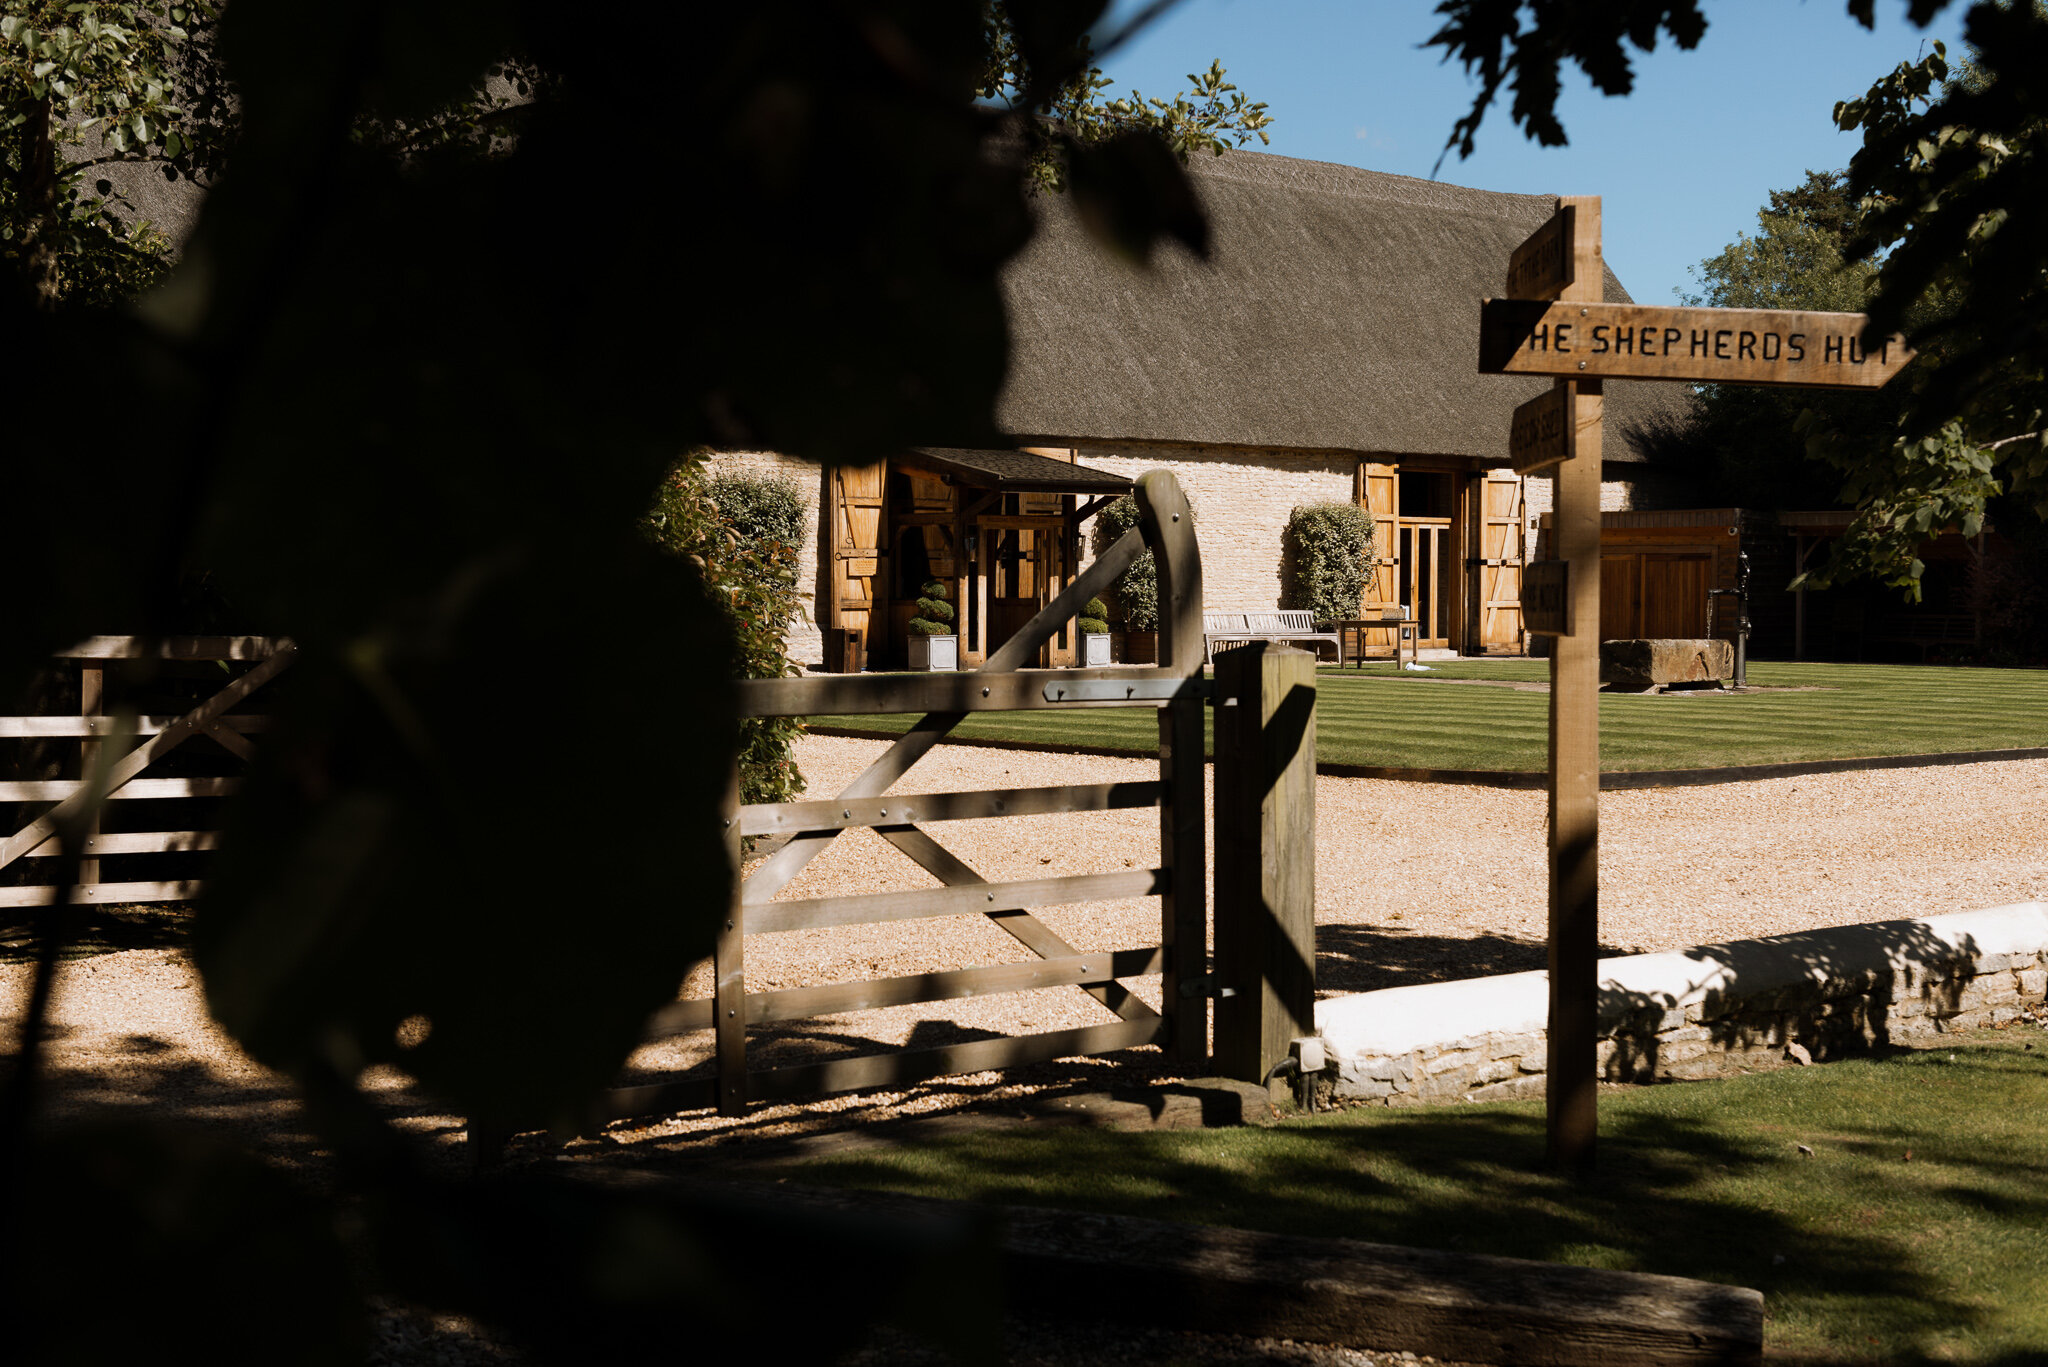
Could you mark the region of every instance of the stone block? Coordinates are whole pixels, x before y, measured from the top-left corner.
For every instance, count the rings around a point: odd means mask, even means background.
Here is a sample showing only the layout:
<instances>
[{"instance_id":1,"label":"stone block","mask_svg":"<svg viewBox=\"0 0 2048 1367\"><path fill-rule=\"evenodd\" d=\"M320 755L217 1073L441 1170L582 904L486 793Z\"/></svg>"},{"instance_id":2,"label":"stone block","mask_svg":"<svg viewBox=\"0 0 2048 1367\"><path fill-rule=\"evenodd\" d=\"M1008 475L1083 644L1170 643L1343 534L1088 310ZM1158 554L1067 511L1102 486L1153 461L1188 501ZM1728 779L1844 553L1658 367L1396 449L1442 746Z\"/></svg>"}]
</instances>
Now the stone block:
<instances>
[{"instance_id":1,"label":"stone block","mask_svg":"<svg viewBox=\"0 0 2048 1367\"><path fill-rule=\"evenodd\" d=\"M1604 641L1600 648L1602 682L1623 691L1645 691L1672 685L1714 684L1733 675L1733 648L1730 642L1717 639L1637 639Z\"/></svg>"},{"instance_id":2,"label":"stone block","mask_svg":"<svg viewBox=\"0 0 2048 1367\"><path fill-rule=\"evenodd\" d=\"M1515 1077L1519 1071L1515 1059L1495 1059L1481 1063L1472 1070L1471 1079L1474 1086L1483 1086Z\"/></svg>"},{"instance_id":3,"label":"stone block","mask_svg":"<svg viewBox=\"0 0 2048 1367\"><path fill-rule=\"evenodd\" d=\"M2019 989L2022 995L2031 999L2041 999L2048 996L2048 969L2023 969L2019 974Z\"/></svg>"},{"instance_id":4,"label":"stone block","mask_svg":"<svg viewBox=\"0 0 2048 1367\"><path fill-rule=\"evenodd\" d=\"M1532 1033L1490 1035L1489 1051L1495 1058L1536 1056L1540 1059L1544 1052L1545 1045L1544 1036Z\"/></svg>"},{"instance_id":5,"label":"stone block","mask_svg":"<svg viewBox=\"0 0 2048 1367\"><path fill-rule=\"evenodd\" d=\"M1660 1032L1658 1038L1661 1044L1709 1040L1714 1032L1702 1025L1683 1025Z\"/></svg>"},{"instance_id":6,"label":"stone block","mask_svg":"<svg viewBox=\"0 0 2048 1367\"><path fill-rule=\"evenodd\" d=\"M1426 1074L1431 1077L1457 1070L1464 1070L1486 1061L1477 1049L1446 1051L1433 1058L1426 1059L1424 1066Z\"/></svg>"}]
</instances>

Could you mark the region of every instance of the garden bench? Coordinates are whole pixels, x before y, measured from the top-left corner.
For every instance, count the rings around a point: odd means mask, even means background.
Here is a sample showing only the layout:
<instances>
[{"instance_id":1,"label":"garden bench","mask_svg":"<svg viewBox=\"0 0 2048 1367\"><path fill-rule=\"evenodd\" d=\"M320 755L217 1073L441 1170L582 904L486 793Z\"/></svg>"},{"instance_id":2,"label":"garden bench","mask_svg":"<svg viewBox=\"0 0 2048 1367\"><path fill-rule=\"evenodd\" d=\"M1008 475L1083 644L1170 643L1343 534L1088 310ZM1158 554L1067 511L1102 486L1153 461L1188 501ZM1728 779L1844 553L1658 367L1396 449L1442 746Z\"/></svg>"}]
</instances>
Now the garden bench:
<instances>
[{"instance_id":1,"label":"garden bench","mask_svg":"<svg viewBox=\"0 0 2048 1367\"><path fill-rule=\"evenodd\" d=\"M1211 663L1219 646L1263 640L1284 643L1307 643L1311 649L1323 642L1330 644L1340 666L1343 662L1342 641L1337 633L1319 631L1310 610L1273 610L1245 612L1203 612L1205 659Z\"/></svg>"}]
</instances>

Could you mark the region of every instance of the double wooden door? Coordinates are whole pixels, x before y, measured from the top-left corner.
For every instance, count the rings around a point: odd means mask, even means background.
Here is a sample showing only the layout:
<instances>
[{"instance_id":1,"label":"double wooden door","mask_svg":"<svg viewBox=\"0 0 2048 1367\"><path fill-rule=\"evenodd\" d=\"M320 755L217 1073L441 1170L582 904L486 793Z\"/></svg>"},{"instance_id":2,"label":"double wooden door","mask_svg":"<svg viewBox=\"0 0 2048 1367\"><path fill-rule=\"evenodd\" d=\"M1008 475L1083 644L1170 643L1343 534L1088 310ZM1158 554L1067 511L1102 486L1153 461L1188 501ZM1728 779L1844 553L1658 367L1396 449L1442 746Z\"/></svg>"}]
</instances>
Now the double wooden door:
<instances>
[{"instance_id":1,"label":"double wooden door","mask_svg":"<svg viewBox=\"0 0 2048 1367\"><path fill-rule=\"evenodd\" d=\"M1523 647L1520 594L1523 547L1522 480L1510 471L1474 473L1426 473L1408 478L1442 481L1436 493L1403 511L1402 472L1393 465L1365 464L1360 469L1358 498L1375 523L1375 574L1365 596L1364 616L1395 604L1406 607L1417 626L1418 645L1427 648L1455 648L1467 653L1519 653ZM1392 632L1367 632L1365 645L1392 649ZM1434 515L1417 515L1426 506Z\"/></svg>"},{"instance_id":2,"label":"double wooden door","mask_svg":"<svg viewBox=\"0 0 2048 1367\"><path fill-rule=\"evenodd\" d=\"M1712 554L1635 552L1603 555L1601 563L1601 639L1698 638L1706 636L1709 594L1714 567Z\"/></svg>"}]
</instances>

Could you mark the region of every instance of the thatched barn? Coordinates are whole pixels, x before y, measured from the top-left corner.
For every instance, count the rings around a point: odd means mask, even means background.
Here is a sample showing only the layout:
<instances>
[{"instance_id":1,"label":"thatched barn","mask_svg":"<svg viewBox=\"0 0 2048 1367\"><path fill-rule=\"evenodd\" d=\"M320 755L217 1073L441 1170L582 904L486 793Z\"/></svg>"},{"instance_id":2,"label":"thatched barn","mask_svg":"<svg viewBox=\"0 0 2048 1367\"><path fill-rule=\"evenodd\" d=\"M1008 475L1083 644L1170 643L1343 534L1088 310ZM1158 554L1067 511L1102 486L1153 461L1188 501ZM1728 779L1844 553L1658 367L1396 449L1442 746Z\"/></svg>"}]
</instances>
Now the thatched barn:
<instances>
[{"instance_id":1,"label":"thatched barn","mask_svg":"<svg viewBox=\"0 0 2048 1367\"><path fill-rule=\"evenodd\" d=\"M846 668L856 635L875 666L897 665L918 582L935 573L956 586L963 665L977 661L1086 562L1086 516L1145 469L1172 469L1195 505L1211 611L1284 607L1281 533L1295 505L1355 499L1377 523L1379 568L1366 603L1410 606L1424 647L1473 654L1522 650L1518 571L1549 498L1548 478L1519 479L1507 467L1510 412L1549 381L1477 374L1479 299L1500 292L1509 252L1553 212L1552 197L1488 192L1318 162L1240 151L1190 164L1212 228L1209 260L1168 247L1147 270L1110 255L1085 233L1064 197L1041 199L1042 229L1005 275L1014 357L997 416L1020 449L1005 453L917 450L877 468L826 473L767 455L728 452L722 466L796 472L818 495L815 622L791 641L797 658ZM1672 385L1616 382L1608 387L1603 504L1634 507L1643 453L1638 436L1679 418L1683 392ZM1070 663L1071 643L1054 642L1042 662ZM1628 299L1610 271L1606 298Z\"/></svg>"}]
</instances>

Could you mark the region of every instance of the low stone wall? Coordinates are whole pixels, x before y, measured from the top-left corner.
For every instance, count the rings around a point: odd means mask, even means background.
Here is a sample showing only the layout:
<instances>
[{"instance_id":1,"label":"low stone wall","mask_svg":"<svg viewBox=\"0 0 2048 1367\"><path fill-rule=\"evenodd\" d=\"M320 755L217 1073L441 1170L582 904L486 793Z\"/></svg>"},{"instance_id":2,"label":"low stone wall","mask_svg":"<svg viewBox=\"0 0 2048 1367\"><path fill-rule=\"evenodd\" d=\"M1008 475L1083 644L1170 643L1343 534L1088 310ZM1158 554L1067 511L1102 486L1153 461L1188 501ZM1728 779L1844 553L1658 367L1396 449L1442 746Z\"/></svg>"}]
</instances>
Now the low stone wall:
<instances>
[{"instance_id":1,"label":"low stone wall","mask_svg":"<svg viewBox=\"0 0 2048 1367\"><path fill-rule=\"evenodd\" d=\"M1720 1076L1795 1061L1820 1061L1954 1030L2042 1017L2048 992L2048 904L2025 904L1931 918L1858 925L1601 962L1599 1058L1602 1078L1620 1082ZM1548 974L1535 972L1362 993L1318 1002L1315 1016L1326 1062L1317 1092L1343 1100L1394 1105L1541 1095L1544 1083Z\"/></svg>"}]
</instances>

